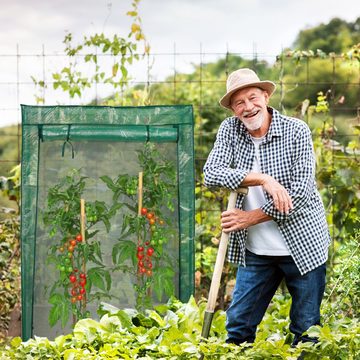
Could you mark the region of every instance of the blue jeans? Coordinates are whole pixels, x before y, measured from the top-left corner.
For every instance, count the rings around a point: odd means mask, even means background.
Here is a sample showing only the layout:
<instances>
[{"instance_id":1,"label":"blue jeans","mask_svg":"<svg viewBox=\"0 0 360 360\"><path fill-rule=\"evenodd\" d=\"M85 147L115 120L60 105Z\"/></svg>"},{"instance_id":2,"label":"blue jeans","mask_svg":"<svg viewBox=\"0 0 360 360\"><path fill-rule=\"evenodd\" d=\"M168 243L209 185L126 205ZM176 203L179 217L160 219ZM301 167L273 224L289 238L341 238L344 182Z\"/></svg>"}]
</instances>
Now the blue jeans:
<instances>
[{"instance_id":1,"label":"blue jeans","mask_svg":"<svg viewBox=\"0 0 360 360\"><path fill-rule=\"evenodd\" d=\"M243 342L254 342L258 325L261 321L270 302L283 278L292 298L290 314L290 330L295 336L293 346L300 341L313 341L309 338L301 336L311 325L320 325L320 306L325 287L326 265L324 264L304 275L301 275L291 256L262 256L254 254L246 250L246 267L239 266L237 273L235 288L233 294L233 299L226 313L227 315L226 327L228 334L227 342L239 344Z\"/></svg>"}]
</instances>

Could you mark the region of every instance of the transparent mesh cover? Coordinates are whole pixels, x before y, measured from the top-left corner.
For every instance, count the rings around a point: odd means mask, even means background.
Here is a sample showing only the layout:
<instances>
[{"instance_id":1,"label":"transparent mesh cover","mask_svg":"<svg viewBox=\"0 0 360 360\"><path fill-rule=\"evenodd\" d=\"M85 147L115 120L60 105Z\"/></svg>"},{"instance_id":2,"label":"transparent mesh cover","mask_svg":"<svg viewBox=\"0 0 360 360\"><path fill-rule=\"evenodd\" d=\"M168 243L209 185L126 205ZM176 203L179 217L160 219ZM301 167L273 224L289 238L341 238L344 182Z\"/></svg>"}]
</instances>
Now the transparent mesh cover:
<instances>
[{"instance_id":1,"label":"transparent mesh cover","mask_svg":"<svg viewBox=\"0 0 360 360\"><path fill-rule=\"evenodd\" d=\"M101 201L109 210L114 203L114 193L105 179L113 181L122 175L126 178L136 178L143 169L139 156L149 143L161 159L166 159L175 175L172 185L171 208L164 203L157 211L156 224L146 228L153 235L158 228L164 240L161 251L168 267L172 268L173 295L185 302L193 292L194 279L194 186L192 109L188 106L180 107L107 108L65 107L23 107L22 209L22 292L23 340L35 335L51 337L70 332L74 320L70 306L67 321L56 321L53 325L49 319L54 309L51 293L70 299L71 286L64 288L59 285L59 278L67 279L72 275L77 275L76 296L80 295L79 274L84 270L75 250L67 250L67 241L64 249L64 233L53 231L46 219L49 208L49 193L68 176L83 177L84 187L81 195L86 205ZM115 202L121 205L109 219L109 225L101 221L89 221L88 213L84 224L89 234L94 234L90 239L86 239L88 245L98 244L98 257L86 261L86 273L104 268L110 277L103 276L102 282L92 281L86 304L87 315L97 319L97 309L102 301L120 308L135 308L137 299L136 285L140 283L138 262L147 260L146 249L153 246L151 242L145 249L145 258L134 261L132 256L114 255L114 248L123 241L132 242L139 250L139 236L133 232L124 231L127 213L133 214L138 205L139 195L133 191L130 195L121 191ZM158 293L146 290L154 305L168 300L166 293L161 291L160 300ZM151 180L144 173L143 190ZM152 271L157 274L156 266L163 266L154 261ZM101 119L101 124L94 125L94 118ZM158 225L162 218L167 219L165 225ZM150 235L142 234L143 238L149 242ZM131 124L129 110L133 116L135 124ZM69 234L69 244L74 234ZM127 115L121 118L122 111ZM155 120L158 113L160 121Z\"/></svg>"}]
</instances>

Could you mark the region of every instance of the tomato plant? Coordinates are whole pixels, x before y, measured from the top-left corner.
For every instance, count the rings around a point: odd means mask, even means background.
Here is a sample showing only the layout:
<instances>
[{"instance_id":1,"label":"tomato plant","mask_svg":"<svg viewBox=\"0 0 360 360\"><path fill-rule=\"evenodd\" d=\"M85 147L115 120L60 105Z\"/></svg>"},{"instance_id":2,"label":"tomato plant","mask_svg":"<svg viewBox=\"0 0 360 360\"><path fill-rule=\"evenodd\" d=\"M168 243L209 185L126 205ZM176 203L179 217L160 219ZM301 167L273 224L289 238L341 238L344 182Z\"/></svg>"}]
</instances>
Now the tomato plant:
<instances>
[{"instance_id":1,"label":"tomato plant","mask_svg":"<svg viewBox=\"0 0 360 360\"><path fill-rule=\"evenodd\" d=\"M141 310L151 307L154 293L160 301L164 295L168 296L174 295L174 259L165 252L164 248L175 235L170 215L174 210L174 199L176 199L176 173L174 164L162 157L153 144L147 143L138 154L139 165L143 171L142 207L139 203L138 176L120 175L114 180L105 175L100 178L113 193L111 206L99 200L85 203L86 222L82 234L81 227L81 200L84 196L87 178L81 176L79 170L74 170L48 190L47 207L43 213L43 219L51 238L56 239L49 247L47 263L55 265L59 275L53 284L47 288L51 309L49 315L49 322L51 326L61 320L62 326L66 325L72 313L73 324L79 319L89 316L87 304L95 299L108 298L111 285L111 272L123 271L133 275L136 295L136 307ZM107 267L103 262L100 242L95 237L99 230L95 225L100 222L104 223L106 231L110 230L110 220L123 205L127 210L124 215L119 239L112 249L113 268Z\"/></svg>"},{"instance_id":2,"label":"tomato plant","mask_svg":"<svg viewBox=\"0 0 360 360\"><path fill-rule=\"evenodd\" d=\"M117 270L123 271L133 275L135 279L134 286L136 293L136 306L139 311L153 306L153 292L160 302L164 294L168 296L174 295L174 271L175 259L168 255L164 248L175 235L171 213L175 210L174 201L177 197L176 192L176 170L174 164L167 159L157 150L154 144L146 143L143 150L138 152L138 161L143 174L142 199L143 203L139 205L139 185L138 176L130 176L124 173L113 179L106 176L101 177L113 194L114 207L121 197L121 201L130 211L124 215L121 232L118 243L113 247L112 258Z\"/></svg>"},{"instance_id":3,"label":"tomato plant","mask_svg":"<svg viewBox=\"0 0 360 360\"><path fill-rule=\"evenodd\" d=\"M47 289L49 293L49 302L52 306L49 315L49 324L53 327L60 319L63 327L67 324L71 313L73 317L73 324L79 319L89 316L90 314L87 310L87 304L95 299L106 297L111 285L111 279L109 271L103 263L100 242L93 238L99 230L94 230L94 225L99 222L103 222L107 231L110 231L110 219L116 212L121 205L117 204L110 208L102 201L87 202L85 206L87 218L84 231L85 240L81 234L80 222L81 208L80 201L84 194L87 178L81 176L78 170L73 170L57 184L48 190L47 207L43 213L43 220L49 232L49 236L55 240L49 248L47 262L49 264L54 264L59 273L57 280ZM88 262L99 265L86 271ZM97 290L91 292L92 285L96 285Z\"/></svg>"}]
</instances>

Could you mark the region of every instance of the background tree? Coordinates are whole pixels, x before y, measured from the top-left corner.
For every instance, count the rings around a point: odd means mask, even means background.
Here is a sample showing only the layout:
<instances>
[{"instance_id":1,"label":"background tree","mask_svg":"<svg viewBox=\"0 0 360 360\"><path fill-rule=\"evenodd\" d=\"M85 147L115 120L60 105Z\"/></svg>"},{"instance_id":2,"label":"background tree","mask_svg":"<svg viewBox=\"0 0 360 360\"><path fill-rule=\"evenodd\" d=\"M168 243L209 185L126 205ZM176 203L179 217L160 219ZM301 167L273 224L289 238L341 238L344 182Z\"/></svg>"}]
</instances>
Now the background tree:
<instances>
[{"instance_id":1,"label":"background tree","mask_svg":"<svg viewBox=\"0 0 360 360\"><path fill-rule=\"evenodd\" d=\"M315 51L319 49L326 53L334 52L339 54L350 48L351 46L360 42L360 16L353 22L347 22L339 18L332 19L329 23L320 25L306 29L300 31L292 46L293 49L303 49Z\"/></svg>"}]
</instances>

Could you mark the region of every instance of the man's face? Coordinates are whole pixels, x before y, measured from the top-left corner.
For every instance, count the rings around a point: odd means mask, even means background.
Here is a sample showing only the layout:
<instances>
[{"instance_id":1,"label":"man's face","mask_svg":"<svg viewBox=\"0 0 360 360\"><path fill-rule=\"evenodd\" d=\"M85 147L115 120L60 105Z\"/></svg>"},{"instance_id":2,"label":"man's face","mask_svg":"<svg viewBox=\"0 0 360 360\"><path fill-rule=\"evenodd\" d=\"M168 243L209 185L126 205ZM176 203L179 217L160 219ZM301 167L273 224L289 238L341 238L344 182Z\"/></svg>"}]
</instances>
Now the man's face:
<instances>
[{"instance_id":1,"label":"man's face","mask_svg":"<svg viewBox=\"0 0 360 360\"><path fill-rule=\"evenodd\" d=\"M267 92L255 87L248 87L250 88L245 88L238 91L231 97L231 106L234 113L244 124L245 126L250 132L259 130L266 122L268 116L267 107L269 97Z\"/></svg>"}]
</instances>

